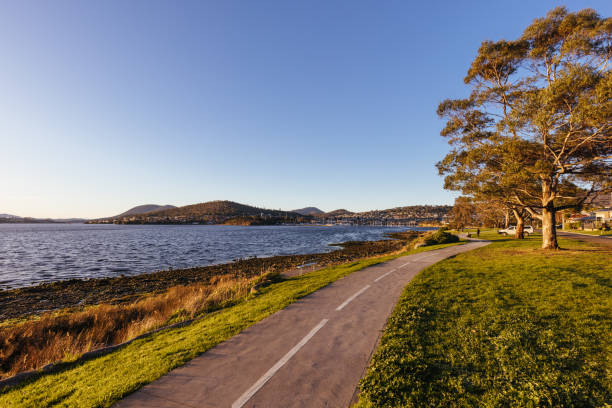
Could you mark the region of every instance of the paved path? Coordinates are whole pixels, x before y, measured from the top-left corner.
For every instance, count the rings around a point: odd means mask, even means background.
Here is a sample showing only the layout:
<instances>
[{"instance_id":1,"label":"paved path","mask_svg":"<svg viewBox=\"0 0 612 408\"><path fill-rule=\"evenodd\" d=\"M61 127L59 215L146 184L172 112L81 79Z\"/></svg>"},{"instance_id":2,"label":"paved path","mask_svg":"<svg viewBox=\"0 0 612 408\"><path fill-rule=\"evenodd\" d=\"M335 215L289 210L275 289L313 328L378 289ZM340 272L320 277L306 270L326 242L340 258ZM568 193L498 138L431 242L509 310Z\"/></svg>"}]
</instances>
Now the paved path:
<instances>
[{"instance_id":1,"label":"paved path","mask_svg":"<svg viewBox=\"0 0 612 408\"><path fill-rule=\"evenodd\" d=\"M557 235L560 237L569 238L583 241L590 242L607 245L608 246L612 246L612 237L608 236L595 236L584 234L574 233L562 231L557 230Z\"/></svg>"},{"instance_id":2,"label":"paved path","mask_svg":"<svg viewBox=\"0 0 612 408\"><path fill-rule=\"evenodd\" d=\"M386 322L404 288L417 273L428 266L448 257L486 245L488 243L480 241L407 256L355 272L308 296L254 325L237 335L138 391L117 404L120 408L135 407L230 407L234 408L249 407L347 407L355 397L358 383L364 373Z\"/></svg>"}]
</instances>

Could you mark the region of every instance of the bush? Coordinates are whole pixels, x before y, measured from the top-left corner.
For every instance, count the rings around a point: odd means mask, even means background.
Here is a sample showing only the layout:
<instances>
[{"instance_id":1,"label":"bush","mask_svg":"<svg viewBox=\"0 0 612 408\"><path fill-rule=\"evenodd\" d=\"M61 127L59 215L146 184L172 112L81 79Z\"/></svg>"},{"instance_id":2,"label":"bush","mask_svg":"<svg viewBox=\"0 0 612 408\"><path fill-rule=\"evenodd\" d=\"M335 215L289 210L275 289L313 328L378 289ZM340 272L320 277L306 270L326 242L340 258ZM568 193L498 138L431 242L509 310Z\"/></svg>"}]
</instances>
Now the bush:
<instances>
[{"instance_id":1,"label":"bush","mask_svg":"<svg viewBox=\"0 0 612 408\"><path fill-rule=\"evenodd\" d=\"M454 243L459 241L459 237L446 231L447 229L443 228L434 232L430 232L425 234L418 239L416 241L414 246L415 248L423 246L437 245L441 244Z\"/></svg>"}]
</instances>

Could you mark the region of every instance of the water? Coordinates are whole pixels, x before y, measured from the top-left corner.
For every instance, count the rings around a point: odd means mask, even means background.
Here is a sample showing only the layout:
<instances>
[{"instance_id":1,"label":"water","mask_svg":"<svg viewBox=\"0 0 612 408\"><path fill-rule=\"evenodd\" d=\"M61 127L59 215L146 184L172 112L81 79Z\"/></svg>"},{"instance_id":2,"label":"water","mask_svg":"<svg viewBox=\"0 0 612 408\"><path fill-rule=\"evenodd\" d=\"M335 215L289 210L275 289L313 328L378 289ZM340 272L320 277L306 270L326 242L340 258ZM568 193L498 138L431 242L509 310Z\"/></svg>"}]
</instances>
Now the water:
<instances>
[{"instance_id":1,"label":"water","mask_svg":"<svg viewBox=\"0 0 612 408\"><path fill-rule=\"evenodd\" d=\"M183 268L229 262L239 258L324 252L336 249L328 244L349 241L362 241L383 239L386 232L401 231L407 228L352 226L319 227L303 226L264 226L258 227L187 225L178 226L164 225L105 225L71 224L0 224L0 288L22 287L40 283L77 278L107 277L138 274L173 268Z\"/></svg>"}]
</instances>

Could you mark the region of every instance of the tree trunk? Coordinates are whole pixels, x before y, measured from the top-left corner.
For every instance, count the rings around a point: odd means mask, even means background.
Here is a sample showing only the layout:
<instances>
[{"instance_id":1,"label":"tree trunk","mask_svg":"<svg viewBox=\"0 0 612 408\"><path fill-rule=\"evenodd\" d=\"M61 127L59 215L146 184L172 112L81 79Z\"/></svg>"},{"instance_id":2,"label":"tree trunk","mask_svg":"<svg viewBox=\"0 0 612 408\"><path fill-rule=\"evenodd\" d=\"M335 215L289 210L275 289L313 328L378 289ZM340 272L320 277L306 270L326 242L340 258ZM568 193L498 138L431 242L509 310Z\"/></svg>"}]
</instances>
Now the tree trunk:
<instances>
[{"instance_id":1,"label":"tree trunk","mask_svg":"<svg viewBox=\"0 0 612 408\"><path fill-rule=\"evenodd\" d=\"M524 239L524 216L516 210L512 210L516 220L516 226L515 239Z\"/></svg>"},{"instance_id":2,"label":"tree trunk","mask_svg":"<svg viewBox=\"0 0 612 408\"><path fill-rule=\"evenodd\" d=\"M506 209L505 214L505 222L504 229L507 229L509 226L509 211L510 210Z\"/></svg>"},{"instance_id":3,"label":"tree trunk","mask_svg":"<svg viewBox=\"0 0 612 408\"><path fill-rule=\"evenodd\" d=\"M557 241L555 219L555 215L556 211L554 205L549 205L543 209L542 214L542 249L559 249Z\"/></svg>"},{"instance_id":4,"label":"tree trunk","mask_svg":"<svg viewBox=\"0 0 612 408\"><path fill-rule=\"evenodd\" d=\"M554 203L555 196L553 191L554 181L553 177L549 175L541 175L542 185L542 213L541 217L542 225L542 249L559 249L556 234L556 209Z\"/></svg>"}]
</instances>

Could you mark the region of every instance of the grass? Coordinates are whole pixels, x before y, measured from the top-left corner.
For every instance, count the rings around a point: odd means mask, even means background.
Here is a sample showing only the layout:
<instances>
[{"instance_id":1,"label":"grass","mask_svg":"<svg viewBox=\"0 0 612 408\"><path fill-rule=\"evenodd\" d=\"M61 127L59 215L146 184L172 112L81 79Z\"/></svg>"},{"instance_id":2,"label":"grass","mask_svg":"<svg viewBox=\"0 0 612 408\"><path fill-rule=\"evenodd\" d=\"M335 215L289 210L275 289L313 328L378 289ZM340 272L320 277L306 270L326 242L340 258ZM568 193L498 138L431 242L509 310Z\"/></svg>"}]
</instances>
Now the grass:
<instances>
[{"instance_id":1,"label":"grass","mask_svg":"<svg viewBox=\"0 0 612 408\"><path fill-rule=\"evenodd\" d=\"M41 407L58 406L107 407L144 385L151 382L253 324L278 311L299 299L357 270L393 259L408 253L402 253L363 260L339 266L331 267L263 287L257 296L251 296L235 305L209 314L187 326L161 331L143 339L139 339L112 353L95 359L69 364L61 371L43 375L19 386L0 391L0 407ZM413 253L442 248L449 244L421 248L408 252Z\"/></svg>"},{"instance_id":2,"label":"grass","mask_svg":"<svg viewBox=\"0 0 612 408\"><path fill-rule=\"evenodd\" d=\"M361 391L358 407L603 407L612 402L611 374L612 330L612 248L566 239L560 239L562 251L545 251L538 249L541 237L533 236L521 241L500 237L493 231L483 231L480 237L496 239L490 245L435 264L419 274L405 290L389 321L367 373L360 385Z\"/></svg>"},{"instance_id":3,"label":"grass","mask_svg":"<svg viewBox=\"0 0 612 408\"><path fill-rule=\"evenodd\" d=\"M612 236L612 230L605 231L601 230L578 230L564 229L561 231L571 233L584 234L598 236Z\"/></svg>"},{"instance_id":4,"label":"grass","mask_svg":"<svg viewBox=\"0 0 612 408\"><path fill-rule=\"evenodd\" d=\"M284 270L290 270L308 259L326 266L336 265L372 257L398 253L419 233L407 231L393 234L394 240L342 243L343 249L324 254L284 256L240 261L225 265L174 271L170 276L166 271L127 278L102 279L56 283L13 291L0 301L0 316L16 316L0 322L0 379L60 362L74 360L86 352L126 342L140 335L173 323L178 323L234 304L245 299L253 289L269 283ZM42 305L53 310L37 314L32 312Z\"/></svg>"},{"instance_id":5,"label":"grass","mask_svg":"<svg viewBox=\"0 0 612 408\"><path fill-rule=\"evenodd\" d=\"M47 313L36 318L0 327L0 378L14 375L20 372L38 369L50 363L73 359L88 351L122 343L147 332L171 323L177 323L194 317L199 314L222 308L245 298L255 286L275 278L269 273L258 277L237 277L233 275L223 275L214 277L206 283L173 287L164 293L150 296L129 304L103 304L76 311L69 310Z\"/></svg>"}]
</instances>

